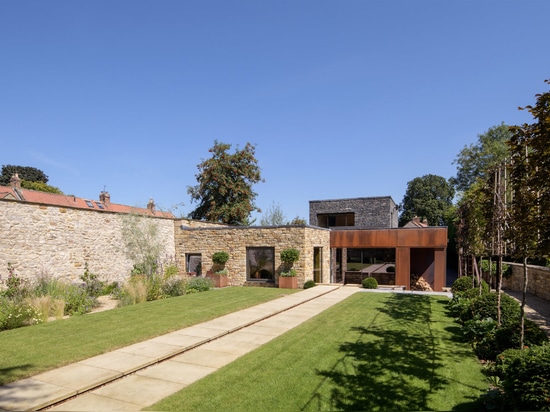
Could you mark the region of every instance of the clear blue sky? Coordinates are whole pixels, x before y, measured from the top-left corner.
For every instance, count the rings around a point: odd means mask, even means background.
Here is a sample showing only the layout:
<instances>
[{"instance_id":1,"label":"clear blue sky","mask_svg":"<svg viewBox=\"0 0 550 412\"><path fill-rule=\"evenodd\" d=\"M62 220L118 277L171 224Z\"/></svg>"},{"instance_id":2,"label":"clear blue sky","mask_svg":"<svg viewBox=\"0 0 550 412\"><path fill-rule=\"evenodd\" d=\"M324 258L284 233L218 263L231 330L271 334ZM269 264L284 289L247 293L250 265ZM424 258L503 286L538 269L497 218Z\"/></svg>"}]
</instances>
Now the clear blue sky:
<instances>
[{"instance_id":1,"label":"clear blue sky","mask_svg":"<svg viewBox=\"0 0 550 412\"><path fill-rule=\"evenodd\" d=\"M146 1L136 0L44 1L4 0L0 1L0 163L37 167L50 177L49 183L66 193L96 200L105 186L113 202L144 207L151 197L165 210L183 202L175 214L186 214L197 205L191 202L186 188L196 184L197 165L208 156L215 139L242 148L246 142L253 142L265 182L255 186L258 206L265 210L275 201L289 218L308 216L309 200L390 195L399 204L411 179L428 174L453 177L457 168L452 163L461 149L477 140L477 135L500 123L515 124L533 121L529 114L516 109L535 102L535 94L547 90L543 80L550 77L550 52L548 46L549 0L459 0L410 1L296 0Z\"/></svg>"}]
</instances>

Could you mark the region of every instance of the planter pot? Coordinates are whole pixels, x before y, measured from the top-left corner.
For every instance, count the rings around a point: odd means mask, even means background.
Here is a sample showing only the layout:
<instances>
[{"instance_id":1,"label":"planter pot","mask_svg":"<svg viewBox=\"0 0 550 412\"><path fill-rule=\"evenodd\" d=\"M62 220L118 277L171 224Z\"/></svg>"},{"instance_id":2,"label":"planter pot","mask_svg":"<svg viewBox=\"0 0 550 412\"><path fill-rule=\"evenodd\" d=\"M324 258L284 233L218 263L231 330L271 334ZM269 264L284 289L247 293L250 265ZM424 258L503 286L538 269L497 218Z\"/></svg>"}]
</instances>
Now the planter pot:
<instances>
[{"instance_id":1,"label":"planter pot","mask_svg":"<svg viewBox=\"0 0 550 412\"><path fill-rule=\"evenodd\" d=\"M207 274L207 277L213 280L214 284L214 286L218 288L227 287L228 285L228 276L226 275L221 275L213 273L209 271Z\"/></svg>"},{"instance_id":2,"label":"planter pot","mask_svg":"<svg viewBox=\"0 0 550 412\"><path fill-rule=\"evenodd\" d=\"M296 289L298 288L297 279L297 277L279 277L279 288Z\"/></svg>"}]
</instances>

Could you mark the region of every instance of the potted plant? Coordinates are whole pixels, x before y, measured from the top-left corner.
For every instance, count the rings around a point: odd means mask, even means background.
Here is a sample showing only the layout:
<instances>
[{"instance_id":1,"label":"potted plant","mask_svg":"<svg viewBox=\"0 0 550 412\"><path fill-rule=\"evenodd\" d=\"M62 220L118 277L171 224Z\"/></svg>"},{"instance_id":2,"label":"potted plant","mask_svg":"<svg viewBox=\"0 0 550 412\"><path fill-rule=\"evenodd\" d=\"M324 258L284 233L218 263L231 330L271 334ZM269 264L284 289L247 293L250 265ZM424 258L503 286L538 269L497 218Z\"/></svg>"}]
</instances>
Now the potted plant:
<instances>
[{"instance_id":1,"label":"potted plant","mask_svg":"<svg viewBox=\"0 0 550 412\"><path fill-rule=\"evenodd\" d=\"M295 262L299 260L300 253L299 250L292 248L288 248L282 250L280 254L281 261L285 264L287 270L280 273L279 278L279 288L288 288L295 289L298 287L296 278L297 274L296 270L292 267Z\"/></svg>"},{"instance_id":2,"label":"potted plant","mask_svg":"<svg viewBox=\"0 0 550 412\"><path fill-rule=\"evenodd\" d=\"M221 251L213 253L212 260L214 264L212 271L209 271L208 277L212 278L216 287L226 287L228 283L227 277L228 273L227 269L225 268L225 264L229 259L229 254L224 251Z\"/></svg>"}]
</instances>

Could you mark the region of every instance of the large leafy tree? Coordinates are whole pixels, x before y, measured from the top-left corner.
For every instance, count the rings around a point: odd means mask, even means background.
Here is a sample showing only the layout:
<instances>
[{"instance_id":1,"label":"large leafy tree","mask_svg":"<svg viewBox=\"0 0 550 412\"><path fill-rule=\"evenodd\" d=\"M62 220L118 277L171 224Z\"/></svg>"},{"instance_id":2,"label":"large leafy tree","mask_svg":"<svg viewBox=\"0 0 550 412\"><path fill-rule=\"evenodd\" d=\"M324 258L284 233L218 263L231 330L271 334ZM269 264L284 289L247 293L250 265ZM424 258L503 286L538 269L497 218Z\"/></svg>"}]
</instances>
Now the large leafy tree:
<instances>
[{"instance_id":1,"label":"large leafy tree","mask_svg":"<svg viewBox=\"0 0 550 412\"><path fill-rule=\"evenodd\" d=\"M10 184L10 180L14 174L18 174L19 178L24 181L33 182L39 182L47 184L49 179L47 175L42 171L36 168L27 166L3 165L0 177L0 185L6 186Z\"/></svg>"},{"instance_id":2,"label":"large leafy tree","mask_svg":"<svg viewBox=\"0 0 550 412\"><path fill-rule=\"evenodd\" d=\"M251 187L262 180L261 173L255 154L255 146L248 142L242 150L238 148L230 154L231 145L216 141L214 145L209 151L213 155L208 159L203 161L198 165L199 173L195 176L198 184L192 187L188 187L188 192L191 196L192 202L198 202L197 206L188 216L193 219L204 220L229 224L246 224L252 211L259 210L255 205L254 201L257 195Z\"/></svg>"},{"instance_id":3,"label":"large leafy tree","mask_svg":"<svg viewBox=\"0 0 550 412\"><path fill-rule=\"evenodd\" d=\"M33 167L25 166L3 165L0 177L0 185L6 186L10 184L10 181L13 175L17 174L21 180L21 187L32 190L60 194L64 193L58 188L47 184L49 177L42 171Z\"/></svg>"},{"instance_id":4,"label":"large leafy tree","mask_svg":"<svg viewBox=\"0 0 550 412\"><path fill-rule=\"evenodd\" d=\"M443 177L431 174L423 176L416 178L408 182L406 193L400 206L400 212L399 225L402 226L416 216L427 219L428 223L433 226L447 225L446 218L451 207L455 192L451 184Z\"/></svg>"},{"instance_id":5,"label":"large leafy tree","mask_svg":"<svg viewBox=\"0 0 550 412\"><path fill-rule=\"evenodd\" d=\"M456 177L452 178L451 182L457 191L462 192L466 191L477 179L485 179L489 170L493 167L502 163L509 155L509 150L506 142L511 138L512 134L509 127L502 122L500 125L489 128L485 133L478 135L478 141L474 144L464 147L457 156L453 163L457 165L457 173Z\"/></svg>"}]
</instances>

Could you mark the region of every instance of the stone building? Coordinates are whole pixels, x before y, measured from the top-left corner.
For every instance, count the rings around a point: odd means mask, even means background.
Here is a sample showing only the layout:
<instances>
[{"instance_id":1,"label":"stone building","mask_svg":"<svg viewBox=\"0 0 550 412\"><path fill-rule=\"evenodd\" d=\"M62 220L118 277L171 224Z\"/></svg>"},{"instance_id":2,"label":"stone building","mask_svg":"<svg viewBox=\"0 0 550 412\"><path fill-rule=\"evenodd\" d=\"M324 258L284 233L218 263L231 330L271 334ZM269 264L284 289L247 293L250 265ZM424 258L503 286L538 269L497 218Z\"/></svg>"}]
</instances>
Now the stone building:
<instances>
[{"instance_id":1,"label":"stone building","mask_svg":"<svg viewBox=\"0 0 550 412\"><path fill-rule=\"evenodd\" d=\"M106 281L123 281L127 279L134 264L125 251L123 232L124 220L131 214L142 222L157 226L159 239L163 246L161 254L163 261L177 265L181 274L202 275L213 269L212 254L223 250L231 256L225 266L230 285L277 285L280 273L288 269L281 263L280 252L287 247L300 251L300 258L294 265L300 287L309 279L321 283L359 283L364 276L378 276L380 283L414 287L420 277L432 290L440 290L445 284L445 252L447 241L447 228L419 227L397 228L397 208L391 197L359 198L310 202L310 224L261 227L253 226L240 227L176 218L170 213L157 210L152 199L144 209L113 203L108 193L101 192L98 200L87 199L23 189L16 175L9 186L0 188L0 281L6 278L8 263L24 278L46 275L78 281L86 268Z\"/></svg>"},{"instance_id":2,"label":"stone building","mask_svg":"<svg viewBox=\"0 0 550 412\"><path fill-rule=\"evenodd\" d=\"M310 201L310 224L331 228L331 282L359 283L366 277L375 277L380 284L402 286L408 289L416 289L441 291L446 282L446 263L447 227L428 227L427 222L421 222L416 218L403 228L398 228L398 219L397 206L391 197L369 197L361 198L315 201Z\"/></svg>"},{"instance_id":3,"label":"stone building","mask_svg":"<svg viewBox=\"0 0 550 412\"><path fill-rule=\"evenodd\" d=\"M343 227L380 228L393 228L398 226L398 207L390 196L384 197L370 197L343 199L323 200L309 201L309 225L329 228L338 226Z\"/></svg>"}]
</instances>

